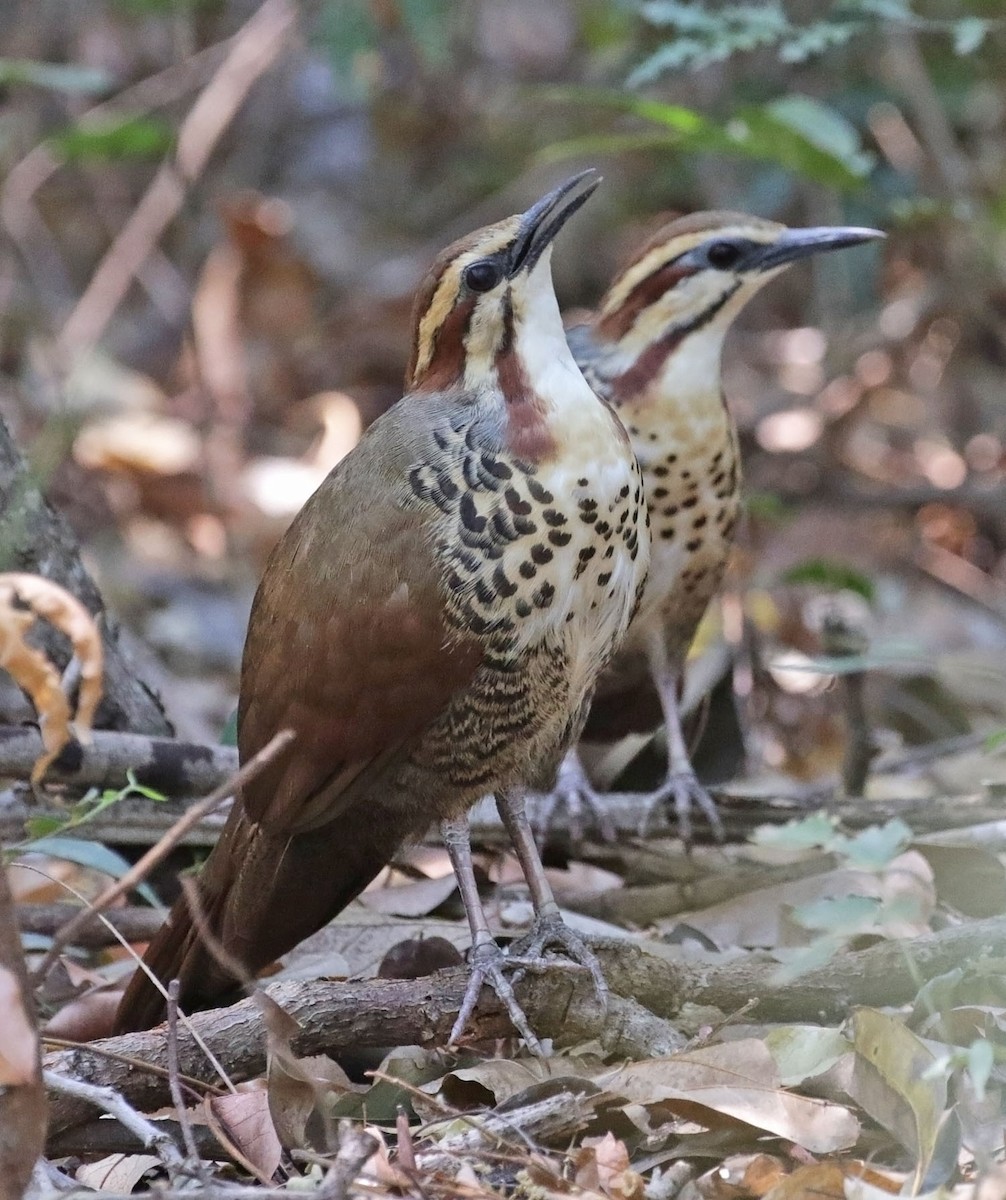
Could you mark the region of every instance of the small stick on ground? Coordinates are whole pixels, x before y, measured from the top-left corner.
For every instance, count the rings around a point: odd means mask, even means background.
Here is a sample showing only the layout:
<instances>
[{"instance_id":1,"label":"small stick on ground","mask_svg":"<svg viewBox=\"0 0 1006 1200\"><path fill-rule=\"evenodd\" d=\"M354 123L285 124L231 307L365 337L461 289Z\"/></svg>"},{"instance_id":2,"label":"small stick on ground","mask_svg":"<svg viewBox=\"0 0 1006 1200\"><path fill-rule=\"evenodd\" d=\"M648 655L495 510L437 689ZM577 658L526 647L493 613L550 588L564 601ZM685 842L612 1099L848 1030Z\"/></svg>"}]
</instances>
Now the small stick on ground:
<instances>
[{"instance_id":1,"label":"small stick on ground","mask_svg":"<svg viewBox=\"0 0 1006 1200\"><path fill-rule=\"evenodd\" d=\"M183 1143L192 1170L201 1181L206 1182L206 1174L196 1145L186 1102L182 1089L178 1057L178 1005L179 981L175 978L169 985L167 1002L168 1060L169 1084L172 1101L176 1110Z\"/></svg>"},{"instance_id":2,"label":"small stick on ground","mask_svg":"<svg viewBox=\"0 0 1006 1200\"><path fill-rule=\"evenodd\" d=\"M53 1071L43 1071L44 1083L50 1090L86 1103L100 1109L114 1117L140 1140L144 1147L153 1151L172 1175L184 1167L184 1158L170 1135L147 1120L116 1091L112 1088L84 1082Z\"/></svg>"}]
</instances>

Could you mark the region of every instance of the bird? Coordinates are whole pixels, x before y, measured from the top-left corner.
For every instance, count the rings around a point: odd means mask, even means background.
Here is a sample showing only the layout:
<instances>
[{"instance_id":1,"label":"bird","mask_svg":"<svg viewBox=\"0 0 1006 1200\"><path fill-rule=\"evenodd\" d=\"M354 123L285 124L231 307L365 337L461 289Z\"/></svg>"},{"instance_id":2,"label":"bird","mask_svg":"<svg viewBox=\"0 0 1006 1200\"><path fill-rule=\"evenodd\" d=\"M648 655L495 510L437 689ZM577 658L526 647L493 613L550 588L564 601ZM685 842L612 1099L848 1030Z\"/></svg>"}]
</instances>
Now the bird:
<instances>
[{"instance_id":1,"label":"bird","mask_svg":"<svg viewBox=\"0 0 1006 1200\"><path fill-rule=\"evenodd\" d=\"M585 381L568 348L550 273L552 239L600 182L592 171L564 182L525 212L463 237L440 254L417 293L406 393L368 431L314 493L272 552L253 602L240 677L237 730L240 760L247 763L279 730L292 729L295 741L243 788L197 881L197 920L182 896L146 952L144 963L163 984L177 977L182 1008L206 1007L237 990L235 960L249 977L329 921L366 887L405 845L439 821L472 930L471 977L450 1041L457 1041L485 982L496 991L531 1050L542 1049L512 992L511 972L556 961L589 972L604 1000L604 978L590 948L563 922L542 867L524 805L524 789L551 776L582 725L596 678L618 646L641 594L650 550L641 476L625 428ZM493 793L526 876L536 916L530 933L511 955L496 944L481 906L471 858L467 811L484 793ZM138 970L121 1000L115 1025L121 1031L147 1028L163 1017L163 994ZM206 932L227 956L207 945Z\"/></svg>"},{"instance_id":2,"label":"bird","mask_svg":"<svg viewBox=\"0 0 1006 1200\"><path fill-rule=\"evenodd\" d=\"M795 260L885 237L880 230L856 227L795 228L735 211L697 212L663 223L615 277L590 320L571 327L567 336L576 361L597 394L610 403L624 423L642 470L652 539L651 564L643 598L622 647L599 679L592 708L581 736L584 743L613 743L627 734L666 727L668 758L666 779L646 798L639 833L644 833L658 813L675 818L682 842L691 847L693 808L704 814L719 841L724 829L715 802L693 771L678 707L686 655L703 614L721 584L741 510L741 468L736 427L723 395L720 364L723 341L737 315L761 288ZM575 837L589 816L606 837L614 837L611 819L575 748L563 760L553 789L533 799L538 840L546 840L557 808L567 808Z\"/></svg>"}]
</instances>

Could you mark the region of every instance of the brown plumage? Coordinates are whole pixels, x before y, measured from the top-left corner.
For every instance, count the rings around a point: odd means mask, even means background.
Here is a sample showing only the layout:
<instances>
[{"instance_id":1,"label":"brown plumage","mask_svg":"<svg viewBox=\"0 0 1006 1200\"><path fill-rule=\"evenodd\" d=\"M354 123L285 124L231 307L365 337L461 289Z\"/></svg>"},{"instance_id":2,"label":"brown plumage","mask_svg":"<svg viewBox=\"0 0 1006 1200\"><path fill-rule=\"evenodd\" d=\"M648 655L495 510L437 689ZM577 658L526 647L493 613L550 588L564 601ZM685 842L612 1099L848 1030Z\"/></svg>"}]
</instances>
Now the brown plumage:
<instances>
[{"instance_id":1,"label":"brown plumage","mask_svg":"<svg viewBox=\"0 0 1006 1200\"><path fill-rule=\"evenodd\" d=\"M794 229L739 213L706 211L669 222L650 238L615 278L592 320L567 335L578 363L596 392L611 403L626 427L642 469L652 537L650 572L640 607L620 651L600 680L582 740L610 743L630 732L646 732L665 722L669 749L668 779L652 795L648 815L669 807L687 844L691 838L691 807L699 805L719 834L721 826L715 805L692 771L677 709L685 657L702 615L720 585L740 512L740 468L736 430L721 389L720 356L724 336L741 309L767 281L796 259L883 236L876 230L853 228ZM586 804L605 826L604 803L586 777L575 754L567 759L540 823L546 826L556 803L566 804L579 822Z\"/></svg>"},{"instance_id":2,"label":"brown plumage","mask_svg":"<svg viewBox=\"0 0 1006 1200\"><path fill-rule=\"evenodd\" d=\"M252 975L326 922L363 890L404 844L439 820L446 830L478 950L470 1002L484 980L500 991L522 1033L534 1041L501 973L504 964L478 905L463 818L479 795L496 791L529 878L539 918L535 951L553 944L597 968L583 946L561 926L537 858L528 849L520 792L528 782L553 769L579 728L596 678L624 633L644 578L647 553L641 483L624 430L584 382L566 348L549 272L549 242L594 186L576 192L579 176L520 216L475 233L442 253L417 299L411 382L407 395L376 423L309 500L271 556L253 605L242 668L238 721L240 759L245 762L283 728L295 731L295 742L243 790L198 881L200 905L214 936ZM179 977L182 1007L201 1007L233 991L236 981L203 944L183 899L147 952L146 962L163 982ZM574 527L564 509L586 494L612 518L611 557L603 588L589 572L575 577L586 532ZM118 1011L119 1029L148 1027L162 1016L162 996L137 972Z\"/></svg>"}]
</instances>

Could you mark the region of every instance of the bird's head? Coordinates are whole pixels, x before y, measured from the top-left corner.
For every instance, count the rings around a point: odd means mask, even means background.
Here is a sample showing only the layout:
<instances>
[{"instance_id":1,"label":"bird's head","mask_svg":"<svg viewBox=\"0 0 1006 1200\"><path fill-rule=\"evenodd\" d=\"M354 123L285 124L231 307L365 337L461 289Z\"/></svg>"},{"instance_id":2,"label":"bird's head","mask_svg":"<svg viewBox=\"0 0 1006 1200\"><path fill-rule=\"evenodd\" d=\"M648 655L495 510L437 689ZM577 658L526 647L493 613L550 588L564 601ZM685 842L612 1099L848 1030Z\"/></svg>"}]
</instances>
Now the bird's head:
<instances>
[{"instance_id":1,"label":"bird's head","mask_svg":"<svg viewBox=\"0 0 1006 1200\"><path fill-rule=\"evenodd\" d=\"M567 180L524 212L477 231L452 244L438 256L419 291L413 313L413 348L406 379L409 391L441 391L460 386L477 393L494 386L503 389L520 387L536 356L534 343L546 351L552 341L565 352L565 341L550 272L551 243L563 225L594 191L601 179L591 170Z\"/></svg>"},{"instance_id":2,"label":"bird's head","mask_svg":"<svg viewBox=\"0 0 1006 1200\"><path fill-rule=\"evenodd\" d=\"M606 374L616 392L638 392L660 374L672 356L687 355L689 345L703 344L702 360L714 354L716 363L701 362L706 378L710 368L718 372L718 356L724 333L744 305L763 285L796 260L885 236L878 230L854 227L794 228L752 216L728 212L706 212L672 220L649 239L611 285L598 310L590 334L606 355Z\"/></svg>"}]
</instances>

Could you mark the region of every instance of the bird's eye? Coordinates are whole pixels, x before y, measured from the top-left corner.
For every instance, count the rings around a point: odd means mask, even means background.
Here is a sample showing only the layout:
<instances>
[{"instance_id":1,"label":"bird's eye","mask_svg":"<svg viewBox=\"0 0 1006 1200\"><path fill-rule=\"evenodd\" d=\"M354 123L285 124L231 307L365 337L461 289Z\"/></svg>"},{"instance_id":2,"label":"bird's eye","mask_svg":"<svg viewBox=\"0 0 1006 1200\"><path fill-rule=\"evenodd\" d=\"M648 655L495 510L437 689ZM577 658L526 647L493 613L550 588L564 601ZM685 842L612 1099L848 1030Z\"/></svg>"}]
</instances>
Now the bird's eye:
<instances>
[{"instance_id":1,"label":"bird's eye","mask_svg":"<svg viewBox=\"0 0 1006 1200\"><path fill-rule=\"evenodd\" d=\"M727 269L735 265L741 257L741 249L735 244L728 241L717 241L708 246L706 253L707 260L711 266L717 269Z\"/></svg>"},{"instance_id":2,"label":"bird's eye","mask_svg":"<svg viewBox=\"0 0 1006 1200\"><path fill-rule=\"evenodd\" d=\"M463 275L464 282L470 290L479 293L484 293L493 289L502 280L502 271L498 264L489 261L480 261L472 264L465 268Z\"/></svg>"}]
</instances>

